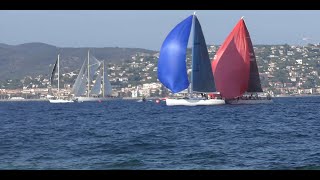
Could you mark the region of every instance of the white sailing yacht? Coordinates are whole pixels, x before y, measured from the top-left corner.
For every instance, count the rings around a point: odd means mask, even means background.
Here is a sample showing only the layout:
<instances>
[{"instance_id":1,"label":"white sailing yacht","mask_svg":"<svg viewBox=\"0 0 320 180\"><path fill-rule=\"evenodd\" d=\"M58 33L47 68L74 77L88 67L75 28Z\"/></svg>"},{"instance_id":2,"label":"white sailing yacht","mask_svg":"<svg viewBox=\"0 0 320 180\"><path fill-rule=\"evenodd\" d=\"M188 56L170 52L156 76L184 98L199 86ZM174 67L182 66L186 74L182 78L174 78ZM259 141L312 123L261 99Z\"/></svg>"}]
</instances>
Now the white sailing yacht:
<instances>
[{"instance_id":1,"label":"white sailing yacht","mask_svg":"<svg viewBox=\"0 0 320 180\"><path fill-rule=\"evenodd\" d=\"M217 93L216 91L214 79L210 63L210 61L206 44L203 34L202 29L197 17L195 14L188 17L177 25L175 27L167 36L163 43L160 51L160 55L158 63L158 78L160 82L174 93L180 93L186 90L187 88L190 89L189 93L189 97L179 98L166 98L166 106L175 106L180 105L187 106L210 105L220 105L226 102L222 99L205 97L204 94L209 93ZM186 65L186 56L188 40L189 38L192 25L193 25L193 35L192 60L191 83L189 83ZM196 97L201 93L204 97Z\"/></svg>"},{"instance_id":2,"label":"white sailing yacht","mask_svg":"<svg viewBox=\"0 0 320 180\"><path fill-rule=\"evenodd\" d=\"M52 86L52 84L56 70L57 68L58 78L58 83L57 87L58 85L57 97L53 96L54 97L50 96L47 96L50 103L71 103L75 101L71 100L63 99L60 97L60 56L58 53L58 57L56 62L53 68L50 79L50 86Z\"/></svg>"},{"instance_id":3,"label":"white sailing yacht","mask_svg":"<svg viewBox=\"0 0 320 180\"><path fill-rule=\"evenodd\" d=\"M109 79L108 81L107 73L105 73L105 68L104 61L98 61L95 57L91 57L89 52L88 50L88 55L81 68L78 76L73 86L72 93L74 94L74 98L79 102L105 101L109 99L107 96L111 96L112 90L111 85ZM91 88L91 82L93 82L93 86Z\"/></svg>"}]
</instances>

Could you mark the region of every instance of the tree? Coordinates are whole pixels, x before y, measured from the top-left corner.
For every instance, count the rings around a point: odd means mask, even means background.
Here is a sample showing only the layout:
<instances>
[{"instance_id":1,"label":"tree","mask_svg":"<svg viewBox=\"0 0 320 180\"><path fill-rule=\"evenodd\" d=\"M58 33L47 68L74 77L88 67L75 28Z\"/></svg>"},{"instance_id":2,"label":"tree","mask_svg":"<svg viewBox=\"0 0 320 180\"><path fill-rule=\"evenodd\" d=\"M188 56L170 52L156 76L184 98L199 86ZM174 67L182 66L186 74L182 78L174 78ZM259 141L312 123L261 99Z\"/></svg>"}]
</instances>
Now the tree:
<instances>
[{"instance_id":1,"label":"tree","mask_svg":"<svg viewBox=\"0 0 320 180\"><path fill-rule=\"evenodd\" d=\"M25 77L23 83L25 85L27 85L31 83L32 81L33 80L29 77Z\"/></svg>"},{"instance_id":2,"label":"tree","mask_svg":"<svg viewBox=\"0 0 320 180\"><path fill-rule=\"evenodd\" d=\"M305 83L303 83L301 87L307 89L315 87L314 86L314 82L312 80L308 79Z\"/></svg>"},{"instance_id":3,"label":"tree","mask_svg":"<svg viewBox=\"0 0 320 180\"><path fill-rule=\"evenodd\" d=\"M279 82L284 83L289 82L288 73L286 69L279 69L279 70L274 72L273 74L274 78L273 77L274 81L281 81Z\"/></svg>"}]
</instances>

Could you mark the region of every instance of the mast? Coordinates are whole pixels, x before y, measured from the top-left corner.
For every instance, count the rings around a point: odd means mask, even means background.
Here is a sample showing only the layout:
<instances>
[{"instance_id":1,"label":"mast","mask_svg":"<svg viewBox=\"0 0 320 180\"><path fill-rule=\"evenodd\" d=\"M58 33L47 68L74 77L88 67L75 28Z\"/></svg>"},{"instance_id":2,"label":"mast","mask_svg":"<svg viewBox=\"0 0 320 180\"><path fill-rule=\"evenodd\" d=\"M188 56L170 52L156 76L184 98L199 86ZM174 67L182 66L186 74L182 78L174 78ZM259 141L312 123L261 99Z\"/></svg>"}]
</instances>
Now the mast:
<instances>
[{"instance_id":1,"label":"mast","mask_svg":"<svg viewBox=\"0 0 320 180\"><path fill-rule=\"evenodd\" d=\"M104 59L102 63L103 67L102 69L103 73L102 77L103 75L103 84L102 89L103 97L105 97L105 72L104 61Z\"/></svg>"},{"instance_id":2,"label":"mast","mask_svg":"<svg viewBox=\"0 0 320 180\"><path fill-rule=\"evenodd\" d=\"M90 71L89 68L90 70L89 57L89 49L88 51L88 84L87 97L89 97L90 83Z\"/></svg>"},{"instance_id":3,"label":"mast","mask_svg":"<svg viewBox=\"0 0 320 180\"><path fill-rule=\"evenodd\" d=\"M59 60L60 54L58 54L58 99L60 99L60 92L59 94L60 90L59 91L60 87L59 83L60 84L59 82L60 76L60 71L59 73L60 69L60 58Z\"/></svg>"},{"instance_id":4,"label":"mast","mask_svg":"<svg viewBox=\"0 0 320 180\"><path fill-rule=\"evenodd\" d=\"M191 85L190 92L188 93L193 94L193 81L192 83L193 77L193 60L194 46L195 30L195 23L196 11L194 11L193 15L192 24L192 28L193 34L192 39L193 37L192 42L192 47L191 62L191 77L190 82L191 80Z\"/></svg>"}]
</instances>

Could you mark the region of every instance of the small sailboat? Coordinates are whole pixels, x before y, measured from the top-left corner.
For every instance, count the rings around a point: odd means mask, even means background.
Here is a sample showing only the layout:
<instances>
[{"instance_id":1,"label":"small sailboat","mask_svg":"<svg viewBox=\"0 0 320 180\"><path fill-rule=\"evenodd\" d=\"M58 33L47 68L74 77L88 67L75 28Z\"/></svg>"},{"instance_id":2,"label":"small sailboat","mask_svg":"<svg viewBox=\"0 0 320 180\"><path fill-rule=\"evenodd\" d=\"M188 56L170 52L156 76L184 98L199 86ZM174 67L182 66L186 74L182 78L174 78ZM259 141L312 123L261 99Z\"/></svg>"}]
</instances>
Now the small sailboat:
<instances>
[{"instance_id":1,"label":"small sailboat","mask_svg":"<svg viewBox=\"0 0 320 180\"><path fill-rule=\"evenodd\" d=\"M246 104L269 103L273 102L270 95L263 93L260 80L256 59L253 47L250 36L244 21L243 16L236 25L232 31L226 39L217 52L212 62L212 68L214 75L217 89L225 99L227 104Z\"/></svg>"},{"instance_id":2,"label":"small sailboat","mask_svg":"<svg viewBox=\"0 0 320 180\"><path fill-rule=\"evenodd\" d=\"M50 80L50 88L51 88L53 83L54 77L56 73L56 69L57 70L58 78L58 82L57 87L58 85L57 97L50 95L47 96L50 103L70 103L74 102L74 100L62 99L60 96L60 56L58 53L58 57L56 62L51 73Z\"/></svg>"},{"instance_id":3,"label":"small sailboat","mask_svg":"<svg viewBox=\"0 0 320 180\"><path fill-rule=\"evenodd\" d=\"M81 68L77 78L73 86L72 92L79 103L80 102L99 101L97 102L105 101L109 99L109 98L105 96L111 96L112 92L111 84L108 78L105 68L104 61L100 61L95 58L96 57L90 56L90 54L88 50L88 55ZM93 83L93 84L92 88L90 83ZM94 83L93 82L95 79Z\"/></svg>"},{"instance_id":4,"label":"small sailboat","mask_svg":"<svg viewBox=\"0 0 320 180\"><path fill-rule=\"evenodd\" d=\"M210 99L196 96L200 93L211 93L216 92L214 79L212 71L208 52L206 44L200 24L195 14L194 13L177 25L167 36L161 47L158 65L158 78L160 82L174 93L178 93L189 88L189 85L191 84L188 96L180 99L174 98L166 98L166 105L170 106L181 105L187 106L208 105L214 105L225 104L224 99ZM186 62L186 56L188 41L192 25L193 25L193 31L192 63L191 82L189 84Z\"/></svg>"}]
</instances>

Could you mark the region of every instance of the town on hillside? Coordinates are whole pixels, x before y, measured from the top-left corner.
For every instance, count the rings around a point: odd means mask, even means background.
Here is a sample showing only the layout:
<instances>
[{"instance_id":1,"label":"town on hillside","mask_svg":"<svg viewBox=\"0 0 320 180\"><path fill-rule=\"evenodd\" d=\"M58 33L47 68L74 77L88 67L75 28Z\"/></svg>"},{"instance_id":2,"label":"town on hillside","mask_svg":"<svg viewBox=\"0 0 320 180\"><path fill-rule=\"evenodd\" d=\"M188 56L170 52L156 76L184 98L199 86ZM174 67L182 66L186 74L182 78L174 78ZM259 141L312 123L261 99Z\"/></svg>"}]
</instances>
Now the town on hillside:
<instances>
[{"instance_id":1,"label":"town on hillside","mask_svg":"<svg viewBox=\"0 0 320 180\"><path fill-rule=\"evenodd\" d=\"M320 69L320 44L310 44L303 46L294 46L286 44L284 45L258 45L254 46L260 77L262 87L264 92L268 93L273 96L288 96L311 95L320 95L320 81L319 77ZM139 53L124 61L120 64L110 63L106 64L109 80L112 86L113 93L113 97L131 98L148 97L165 97L171 95L170 91L161 84L157 77L157 62L159 57L159 53ZM21 79L8 79L0 81L0 99L24 98L25 99L45 99L48 94L49 80L50 71L48 74L40 74L36 76L27 76ZM60 94L63 96L70 96L72 87L79 72L80 68L67 73L63 73L60 82ZM207 47L211 61L219 47L219 46L213 45ZM187 60L188 72L191 72L191 49L188 49ZM53 92L57 92L57 87L53 86Z\"/></svg>"}]
</instances>

